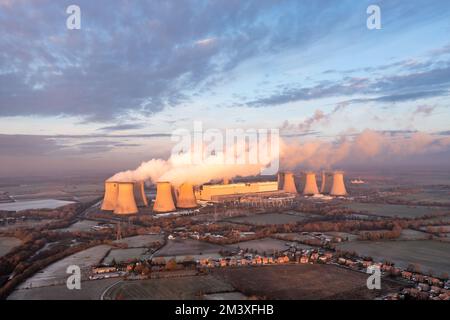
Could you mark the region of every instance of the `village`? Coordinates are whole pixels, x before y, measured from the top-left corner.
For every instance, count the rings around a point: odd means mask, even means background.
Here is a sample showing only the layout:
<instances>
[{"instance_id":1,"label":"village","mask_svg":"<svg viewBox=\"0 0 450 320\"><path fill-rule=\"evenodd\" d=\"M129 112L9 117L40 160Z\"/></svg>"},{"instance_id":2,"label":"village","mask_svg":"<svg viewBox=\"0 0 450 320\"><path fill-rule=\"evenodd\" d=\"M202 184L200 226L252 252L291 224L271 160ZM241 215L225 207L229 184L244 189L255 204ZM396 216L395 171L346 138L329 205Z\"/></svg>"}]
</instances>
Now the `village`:
<instances>
[{"instance_id":1,"label":"village","mask_svg":"<svg viewBox=\"0 0 450 320\"><path fill-rule=\"evenodd\" d=\"M155 257L145 260L136 260L125 263L118 263L114 261L107 265L103 264L91 268L90 280L95 280L118 277L128 281L137 280L190 276L208 274L214 269L227 268L246 268L293 264L328 264L366 274L369 267L379 268L382 278L387 278L402 283L402 291L390 293L382 297L383 300L450 300L450 280L435 277L414 271L414 266L409 266L405 271L389 262L376 262L370 257L361 257L352 253L331 249L327 246L331 241L328 237L319 233L317 237L322 239L323 247L306 249L294 243L286 243L287 249L270 255L257 253L256 250L240 249L234 251L220 252L221 257L198 257L186 256L181 259L174 257ZM175 239L175 235L169 235L169 239ZM341 241L338 237L332 241Z\"/></svg>"}]
</instances>

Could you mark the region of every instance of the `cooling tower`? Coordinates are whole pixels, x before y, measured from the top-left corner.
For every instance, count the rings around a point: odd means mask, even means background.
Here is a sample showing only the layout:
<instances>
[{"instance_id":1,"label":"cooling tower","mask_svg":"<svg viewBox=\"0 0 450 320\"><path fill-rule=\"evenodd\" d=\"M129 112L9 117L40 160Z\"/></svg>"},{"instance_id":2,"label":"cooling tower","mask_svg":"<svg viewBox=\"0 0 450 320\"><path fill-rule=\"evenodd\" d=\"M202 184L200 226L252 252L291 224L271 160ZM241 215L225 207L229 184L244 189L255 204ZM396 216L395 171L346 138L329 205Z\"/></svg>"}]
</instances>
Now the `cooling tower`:
<instances>
[{"instance_id":1,"label":"cooling tower","mask_svg":"<svg viewBox=\"0 0 450 320\"><path fill-rule=\"evenodd\" d=\"M192 184L188 183L184 183L179 187L179 191L176 206L179 208L187 209L189 208L193 208L197 207L197 204Z\"/></svg>"},{"instance_id":2,"label":"cooling tower","mask_svg":"<svg viewBox=\"0 0 450 320\"><path fill-rule=\"evenodd\" d=\"M172 192L171 184L168 182L158 182L157 184L157 188L156 199L153 207L153 211L161 213L175 211L175 207L173 199Z\"/></svg>"},{"instance_id":3,"label":"cooling tower","mask_svg":"<svg viewBox=\"0 0 450 320\"><path fill-rule=\"evenodd\" d=\"M290 193L297 193L296 185L295 184L294 177L293 173L284 173L284 178L283 191Z\"/></svg>"},{"instance_id":4,"label":"cooling tower","mask_svg":"<svg viewBox=\"0 0 450 320\"><path fill-rule=\"evenodd\" d=\"M148 206L148 202L147 198L145 194L144 186L144 182L142 181L136 181L138 182L134 182L134 196L137 206L144 207L144 206L147 207Z\"/></svg>"},{"instance_id":5,"label":"cooling tower","mask_svg":"<svg viewBox=\"0 0 450 320\"><path fill-rule=\"evenodd\" d=\"M278 190L281 190L283 187L283 174L282 172L278 172L277 176Z\"/></svg>"},{"instance_id":6,"label":"cooling tower","mask_svg":"<svg viewBox=\"0 0 450 320\"><path fill-rule=\"evenodd\" d=\"M333 177L333 173L323 171L322 174L322 179L320 193L325 194L329 194L332 186Z\"/></svg>"},{"instance_id":7,"label":"cooling tower","mask_svg":"<svg viewBox=\"0 0 450 320\"><path fill-rule=\"evenodd\" d=\"M118 193L116 205L114 211L115 214L134 214L138 213L138 211L135 200L134 195L134 182L120 182L118 185Z\"/></svg>"},{"instance_id":8,"label":"cooling tower","mask_svg":"<svg viewBox=\"0 0 450 320\"><path fill-rule=\"evenodd\" d=\"M115 208L117 200L118 190L118 184L119 183L115 182L106 181L105 184L105 191L104 198L102 203L101 210L113 211Z\"/></svg>"},{"instance_id":9,"label":"cooling tower","mask_svg":"<svg viewBox=\"0 0 450 320\"><path fill-rule=\"evenodd\" d=\"M343 196L347 195L346 188L344 182L344 173L341 171L335 171L333 175L333 183L330 191L330 195L337 196Z\"/></svg>"},{"instance_id":10,"label":"cooling tower","mask_svg":"<svg viewBox=\"0 0 450 320\"><path fill-rule=\"evenodd\" d=\"M311 195L318 194L319 192L317 185L316 178L316 176L314 172L306 172L305 175L306 179L305 180L305 185L303 190L303 194L306 195Z\"/></svg>"},{"instance_id":11,"label":"cooling tower","mask_svg":"<svg viewBox=\"0 0 450 320\"><path fill-rule=\"evenodd\" d=\"M223 181L224 186L225 185L230 184L230 179L228 178L224 178Z\"/></svg>"}]
</instances>

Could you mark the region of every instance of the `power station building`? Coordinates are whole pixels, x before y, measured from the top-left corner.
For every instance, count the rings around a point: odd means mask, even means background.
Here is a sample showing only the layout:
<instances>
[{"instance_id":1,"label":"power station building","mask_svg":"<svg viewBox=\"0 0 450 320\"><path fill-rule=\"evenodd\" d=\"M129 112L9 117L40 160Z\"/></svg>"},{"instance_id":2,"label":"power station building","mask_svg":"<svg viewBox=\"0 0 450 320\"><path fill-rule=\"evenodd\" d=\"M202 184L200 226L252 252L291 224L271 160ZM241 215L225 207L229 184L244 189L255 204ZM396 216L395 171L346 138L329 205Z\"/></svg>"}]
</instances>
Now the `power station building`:
<instances>
[{"instance_id":1,"label":"power station building","mask_svg":"<svg viewBox=\"0 0 450 320\"><path fill-rule=\"evenodd\" d=\"M195 209L198 205L198 201L219 202L248 203L255 206L268 204L285 204L291 202L298 195L295 175L291 172L279 173L277 181L230 183L229 179L224 179L223 184L205 184L195 189L191 183L185 182L175 189L169 181L156 182L156 195L153 207L153 213L166 213L181 209ZM138 207L149 207L149 202L145 193L143 181L127 182L106 181L104 198L101 206L101 210L111 211L118 215L135 214L139 211ZM320 193L335 196L343 196L347 195L344 179L344 174L341 170L333 172L322 172ZM319 194L318 186L315 173L310 171L303 174L299 187L303 195L308 196Z\"/></svg>"},{"instance_id":2,"label":"power station building","mask_svg":"<svg viewBox=\"0 0 450 320\"><path fill-rule=\"evenodd\" d=\"M263 182L241 183L224 184L206 185L201 186L199 193L200 200L207 201L213 201L218 200L218 198L222 196L233 195L246 194L268 192L278 191L278 181L270 181L268 182Z\"/></svg>"}]
</instances>

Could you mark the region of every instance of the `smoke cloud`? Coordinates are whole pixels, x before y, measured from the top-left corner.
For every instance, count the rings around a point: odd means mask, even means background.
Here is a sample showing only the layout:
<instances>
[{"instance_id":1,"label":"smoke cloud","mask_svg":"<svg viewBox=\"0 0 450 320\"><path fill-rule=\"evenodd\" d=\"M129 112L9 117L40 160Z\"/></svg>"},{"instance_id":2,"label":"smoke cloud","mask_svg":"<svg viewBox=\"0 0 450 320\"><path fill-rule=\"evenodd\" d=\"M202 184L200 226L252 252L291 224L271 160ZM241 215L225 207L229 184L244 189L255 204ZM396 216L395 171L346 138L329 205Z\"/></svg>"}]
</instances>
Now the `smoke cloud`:
<instances>
[{"instance_id":1,"label":"smoke cloud","mask_svg":"<svg viewBox=\"0 0 450 320\"><path fill-rule=\"evenodd\" d=\"M343 136L333 141L314 140L302 143L298 141L294 141L283 144L281 161L283 169L294 169L300 167L311 169L319 169L321 168L330 169L337 166L343 166L351 164L386 164L392 161L402 161L418 155L431 155L450 150L450 137L437 137L427 133L420 132L416 132L406 135L401 134L393 135L388 132L380 132L366 129L362 132L354 136Z\"/></svg>"},{"instance_id":2,"label":"smoke cloud","mask_svg":"<svg viewBox=\"0 0 450 320\"><path fill-rule=\"evenodd\" d=\"M417 155L431 155L450 150L450 137L443 137L421 132L415 132L407 135L365 130L360 133L352 136L344 135L332 141L325 141L317 139L303 142L298 140L293 141L280 140L280 170L289 170L300 169L307 170L330 169L349 164L389 163L393 161L402 161ZM195 184L200 184L215 180L240 176L251 176L256 175L273 160L273 157L256 164L227 164L217 160L226 155L220 152L208 157L199 164L192 164L189 157L194 154L173 154L168 160L158 159L153 159L147 162L143 162L137 169L118 173L109 179L113 181L126 181L149 180L154 183L161 181L168 181L175 185L179 185L184 182L189 182ZM252 152L247 147L246 152ZM243 156L237 153L236 157Z\"/></svg>"},{"instance_id":3,"label":"smoke cloud","mask_svg":"<svg viewBox=\"0 0 450 320\"><path fill-rule=\"evenodd\" d=\"M221 150L211 150L210 145L205 145L199 150L192 146L188 152L173 153L167 160L159 159L153 159L147 162L143 162L137 169L125 171L116 174L108 180L121 182L132 181L149 180L154 183L161 181L167 181L172 183L173 185L178 186L185 182L196 184L202 184L213 180L228 179L238 176L251 176L259 174L262 170L270 165L274 159L278 159L279 151L271 153L270 142L260 140L258 144L253 145L243 141L239 141L233 146L233 150L228 153ZM267 151L262 155L261 150Z\"/></svg>"}]
</instances>

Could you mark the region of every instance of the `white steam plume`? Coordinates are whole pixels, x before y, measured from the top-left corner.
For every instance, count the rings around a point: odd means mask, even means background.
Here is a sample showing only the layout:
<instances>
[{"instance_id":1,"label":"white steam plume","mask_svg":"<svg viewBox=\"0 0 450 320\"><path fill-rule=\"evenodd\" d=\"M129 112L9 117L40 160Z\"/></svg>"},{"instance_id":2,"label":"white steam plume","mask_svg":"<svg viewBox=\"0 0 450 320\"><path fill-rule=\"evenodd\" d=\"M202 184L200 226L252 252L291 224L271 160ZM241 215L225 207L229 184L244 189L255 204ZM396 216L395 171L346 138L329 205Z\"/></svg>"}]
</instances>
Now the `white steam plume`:
<instances>
[{"instance_id":1,"label":"white steam plume","mask_svg":"<svg viewBox=\"0 0 450 320\"><path fill-rule=\"evenodd\" d=\"M399 160L408 159L416 155L426 155L450 150L450 137L436 136L422 132L418 132L408 135L386 133L370 130L365 130L353 137L343 136L338 138L334 141L313 140L304 142L298 141L280 141L280 170L291 170L299 168L310 169L330 168L346 164L381 162L388 163L393 160ZM168 181L176 185L186 182L200 184L215 180L240 176L251 176L259 174L262 168L268 165L273 158L258 164L229 164L217 163L216 159L224 154L219 152L215 155L208 157L201 164L192 164L187 161L188 153L172 155L168 160L154 159L143 163L136 169L118 173L108 180L115 181L127 181L150 180L154 183L160 181Z\"/></svg>"}]
</instances>

